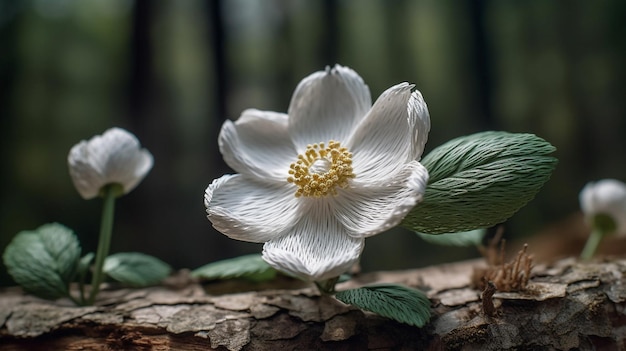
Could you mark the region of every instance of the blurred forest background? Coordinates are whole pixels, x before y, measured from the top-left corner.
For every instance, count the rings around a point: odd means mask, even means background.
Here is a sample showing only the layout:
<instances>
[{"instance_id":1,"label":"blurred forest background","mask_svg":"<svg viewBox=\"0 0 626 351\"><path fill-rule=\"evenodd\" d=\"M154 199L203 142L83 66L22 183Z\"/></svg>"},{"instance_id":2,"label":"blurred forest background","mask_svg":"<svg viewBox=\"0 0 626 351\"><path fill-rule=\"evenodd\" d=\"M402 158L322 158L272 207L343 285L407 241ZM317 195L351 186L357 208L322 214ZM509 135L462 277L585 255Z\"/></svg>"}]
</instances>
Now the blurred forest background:
<instances>
[{"instance_id":1,"label":"blurred forest background","mask_svg":"<svg viewBox=\"0 0 626 351\"><path fill-rule=\"evenodd\" d=\"M587 181L611 177L626 181L626 2L619 0L582 1L396 0L344 0L340 1L272 0L30 0L26 1L0 0L0 130L1 156L0 247L2 251L15 234L54 220L75 229L85 251L95 251L101 211L101 200L83 201L73 187L67 171L67 154L72 146L115 125L129 129L155 157L155 167L137 188L117 202L112 252L139 251L157 256L178 268L194 268L209 262L246 253L260 252L261 245L236 242L214 231L205 216L202 193L211 181L229 171L217 149L218 130L225 119L235 119L246 107L286 112L295 85L306 76L336 62L355 69L370 87L373 99L391 85L404 81L415 83L428 103L433 123L426 152L454 137L485 130L535 133L555 145L560 162L552 178L535 199L508 222L506 236L514 238L527 237L578 210L578 193ZM477 255L476 249L440 248L427 244L408 231L400 229L368 239L362 262L364 270L410 268ZM2 283L10 282L2 266Z\"/></svg>"}]
</instances>

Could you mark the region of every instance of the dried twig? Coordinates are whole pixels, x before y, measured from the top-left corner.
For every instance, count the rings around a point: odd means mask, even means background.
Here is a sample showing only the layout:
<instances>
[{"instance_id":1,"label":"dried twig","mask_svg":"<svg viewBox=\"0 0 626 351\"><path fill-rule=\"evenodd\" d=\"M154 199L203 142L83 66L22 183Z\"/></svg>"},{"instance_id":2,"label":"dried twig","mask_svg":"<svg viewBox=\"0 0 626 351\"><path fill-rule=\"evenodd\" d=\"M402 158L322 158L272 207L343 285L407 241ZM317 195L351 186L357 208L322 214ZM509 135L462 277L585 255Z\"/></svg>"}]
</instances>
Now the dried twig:
<instances>
[{"instance_id":1,"label":"dried twig","mask_svg":"<svg viewBox=\"0 0 626 351\"><path fill-rule=\"evenodd\" d=\"M522 250L520 250L515 258L512 262L505 263L505 240L499 240L502 236L502 231L500 227L495 236L489 243L487 247L482 247L481 251L489 266L485 269L476 269L474 272L474 285L483 290L487 288L485 282L492 282L499 291L507 292L524 290L528 283L532 267L532 256L527 253L528 244L525 244Z\"/></svg>"}]
</instances>

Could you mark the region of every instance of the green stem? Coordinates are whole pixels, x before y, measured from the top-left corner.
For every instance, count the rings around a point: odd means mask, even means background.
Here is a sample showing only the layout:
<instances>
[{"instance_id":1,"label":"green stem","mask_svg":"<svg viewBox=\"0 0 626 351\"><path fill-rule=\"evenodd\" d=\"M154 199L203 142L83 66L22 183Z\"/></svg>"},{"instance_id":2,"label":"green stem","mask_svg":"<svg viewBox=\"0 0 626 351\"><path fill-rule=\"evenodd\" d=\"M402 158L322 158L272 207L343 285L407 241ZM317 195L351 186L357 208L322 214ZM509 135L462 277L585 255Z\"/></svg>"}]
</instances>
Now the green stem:
<instances>
[{"instance_id":1,"label":"green stem","mask_svg":"<svg viewBox=\"0 0 626 351\"><path fill-rule=\"evenodd\" d=\"M93 304L98 293L103 279L103 267L105 259L108 255L111 241L114 212L115 198L120 192L120 185L116 184L110 184L103 187L103 192L104 202L101 223L100 234L91 286L91 290L87 302L88 306Z\"/></svg>"},{"instance_id":2,"label":"green stem","mask_svg":"<svg viewBox=\"0 0 626 351\"><path fill-rule=\"evenodd\" d=\"M85 305L86 300L85 299L85 276L86 274L85 273L81 273L79 276L79 291L80 305Z\"/></svg>"},{"instance_id":3,"label":"green stem","mask_svg":"<svg viewBox=\"0 0 626 351\"><path fill-rule=\"evenodd\" d=\"M86 305L86 302L84 290L85 286L84 282L80 282L79 285L79 301L78 305L82 306Z\"/></svg>"},{"instance_id":4,"label":"green stem","mask_svg":"<svg viewBox=\"0 0 626 351\"><path fill-rule=\"evenodd\" d=\"M586 261L592 258L598 246L605 234L604 231L596 227L594 227L581 253L580 258Z\"/></svg>"},{"instance_id":5,"label":"green stem","mask_svg":"<svg viewBox=\"0 0 626 351\"><path fill-rule=\"evenodd\" d=\"M340 277L336 277L327 280L321 281L315 281L315 283L319 291L324 295L331 295L335 293L335 286L339 278Z\"/></svg>"}]
</instances>

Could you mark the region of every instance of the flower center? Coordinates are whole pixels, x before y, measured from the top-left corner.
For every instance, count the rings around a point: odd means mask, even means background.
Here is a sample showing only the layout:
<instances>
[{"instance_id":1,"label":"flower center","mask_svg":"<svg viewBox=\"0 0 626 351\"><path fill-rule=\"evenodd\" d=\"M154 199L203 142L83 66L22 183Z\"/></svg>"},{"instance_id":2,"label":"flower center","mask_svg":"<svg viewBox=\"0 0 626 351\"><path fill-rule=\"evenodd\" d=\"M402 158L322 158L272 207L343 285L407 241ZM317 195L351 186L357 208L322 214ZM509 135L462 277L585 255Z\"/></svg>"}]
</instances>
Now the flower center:
<instances>
[{"instance_id":1,"label":"flower center","mask_svg":"<svg viewBox=\"0 0 626 351\"><path fill-rule=\"evenodd\" d=\"M349 186L348 181L355 177L352 167L352 155L346 147L342 147L339 142L330 140L327 146L323 143L308 145L306 151L302 154L298 154L298 160L290 165L289 176L287 181L296 185L298 188L295 194L296 197L306 196L319 197L325 196L329 193L333 195L337 194L336 187L345 188Z\"/></svg>"}]
</instances>

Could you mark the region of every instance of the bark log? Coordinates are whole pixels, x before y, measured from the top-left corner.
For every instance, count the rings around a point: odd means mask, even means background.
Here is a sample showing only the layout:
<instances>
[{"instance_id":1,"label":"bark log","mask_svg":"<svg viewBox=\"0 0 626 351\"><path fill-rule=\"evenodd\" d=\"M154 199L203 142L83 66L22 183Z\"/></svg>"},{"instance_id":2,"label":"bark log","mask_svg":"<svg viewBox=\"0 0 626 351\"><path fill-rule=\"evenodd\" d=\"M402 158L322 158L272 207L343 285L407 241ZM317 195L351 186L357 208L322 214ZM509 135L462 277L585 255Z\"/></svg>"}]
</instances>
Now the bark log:
<instances>
[{"instance_id":1,"label":"bark log","mask_svg":"<svg viewBox=\"0 0 626 351\"><path fill-rule=\"evenodd\" d=\"M411 270L365 274L338 286L339 290L380 282L405 284L425 291L431 300L433 317L427 327L415 328L347 306L328 296L320 296L315 289L284 278L270 284L256 284L232 281L204 285L188 282L136 290L110 288L102 293L95 307L76 307L66 300L46 301L24 294L16 287L0 291L0 350L369 350L606 350L626 350L626 286L621 278L626 274L626 259L616 258L608 260L582 263L570 258L553 264L536 266L527 289L522 292L494 292L492 300L496 312L484 313L481 292L471 286L475 269L485 268L482 259Z\"/></svg>"}]
</instances>

